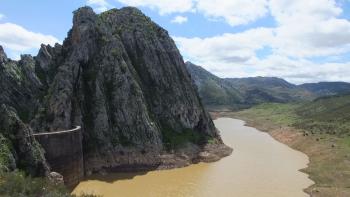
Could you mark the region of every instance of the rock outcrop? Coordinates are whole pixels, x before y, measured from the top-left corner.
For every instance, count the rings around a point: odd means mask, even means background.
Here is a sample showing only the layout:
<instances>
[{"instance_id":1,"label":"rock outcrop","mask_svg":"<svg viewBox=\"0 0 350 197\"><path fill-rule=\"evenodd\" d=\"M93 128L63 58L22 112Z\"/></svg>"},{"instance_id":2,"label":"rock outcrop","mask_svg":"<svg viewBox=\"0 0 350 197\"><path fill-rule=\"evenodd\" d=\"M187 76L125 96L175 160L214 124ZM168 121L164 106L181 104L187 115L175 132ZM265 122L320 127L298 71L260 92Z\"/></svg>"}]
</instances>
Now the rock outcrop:
<instances>
[{"instance_id":1,"label":"rock outcrop","mask_svg":"<svg viewBox=\"0 0 350 197\"><path fill-rule=\"evenodd\" d=\"M0 46L0 142L0 170L11 170L19 168L34 176L43 176L49 172L49 168L44 157L44 153L40 146L32 135L33 131L25 122L29 122L34 116L39 105L39 100L42 90L42 86L40 81L37 77L35 71L35 61L30 55L22 55L20 61L14 61L8 58L4 52L2 46Z\"/></svg>"},{"instance_id":2,"label":"rock outcrop","mask_svg":"<svg viewBox=\"0 0 350 197\"><path fill-rule=\"evenodd\" d=\"M41 68L54 67L57 71L48 91L48 97L46 101L45 112L38 121L33 122L33 127L52 130L71 128L75 125L82 125L84 140L84 155L85 167L87 171L95 171L104 168L155 168L162 165L161 153L178 145L171 142L163 142L167 135L171 135L175 138L184 138L182 144L189 143L196 146L205 145L210 138L218 143L223 144L209 116L203 108L178 50L166 31L157 25L135 8L114 9L97 15L87 6L74 12L73 26L62 46L61 53L47 61ZM190 136L182 137L189 130ZM56 59L56 62L50 63L51 59ZM47 54L42 47L41 53ZM197 136L195 140L191 135Z\"/></svg>"},{"instance_id":3,"label":"rock outcrop","mask_svg":"<svg viewBox=\"0 0 350 197\"><path fill-rule=\"evenodd\" d=\"M42 45L38 55L34 58L24 55L17 65L28 65L19 70L24 74L23 80L30 85L24 87L23 93L19 87L17 91L23 94L28 90L28 98L22 102L32 103L28 115L31 127L36 131L53 131L70 129L77 125L82 127L83 140L84 168L86 173L104 170L129 170L156 169L186 166L194 162L205 161L214 161L230 154L232 149L224 145L209 115L204 109L181 56L175 44L166 31L153 22L138 9L129 7L120 9L113 9L98 15L89 7L83 7L74 12L73 26L62 46L57 44L53 47ZM17 101L12 95L14 90L9 87L0 85L9 93L0 101L18 109L27 108L11 101ZM1 54L1 61L13 62Z\"/></svg>"},{"instance_id":4,"label":"rock outcrop","mask_svg":"<svg viewBox=\"0 0 350 197\"><path fill-rule=\"evenodd\" d=\"M15 108L19 116L23 121L27 122L33 118L39 105L39 98L42 94L41 93L42 89L42 85L35 72L35 62L33 58L29 55L22 55L20 61L14 61L7 58L1 46L0 47L0 104L5 104Z\"/></svg>"},{"instance_id":5,"label":"rock outcrop","mask_svg":"<svg viewBox=\"0 0 350 197\"><path fill-rule=\"evenodd\" d=\"M0 150L0 170L13 170L19 168L24 170L34 176L44 176L49 172L49 168L44 157L44 154L40 146L37 142L32 135L33 132L30 127L22 122L17 115L14 109L3 104L0 107L0 137L1 141Z\"/></svg>"}]
</instances>

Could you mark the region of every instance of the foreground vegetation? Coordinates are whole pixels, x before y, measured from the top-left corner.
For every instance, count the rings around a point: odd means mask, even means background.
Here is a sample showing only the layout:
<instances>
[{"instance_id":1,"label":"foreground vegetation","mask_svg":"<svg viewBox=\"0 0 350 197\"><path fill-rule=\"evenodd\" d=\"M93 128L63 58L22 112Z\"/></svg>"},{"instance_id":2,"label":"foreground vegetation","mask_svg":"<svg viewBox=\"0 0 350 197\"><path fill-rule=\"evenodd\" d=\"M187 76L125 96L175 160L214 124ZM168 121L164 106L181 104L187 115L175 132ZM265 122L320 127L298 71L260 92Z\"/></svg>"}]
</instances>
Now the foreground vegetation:
<instances>
[{"instance_id":1,"label":"foreground vegetation","mask_svg":"<svg viewBox=\"0 0 350 197\"><path fill-rule=\"evenodd\" d=\"M52 182L45 178L34 178L27 176L24 172L17 171L5 172L4 171L0 172L0 196L3 197L77 197L70 194L67 188L63 185L59 184L55 184ZM79 197L97 197L93 195L86 195L84 194Z\"/></svg>"},{"instance_id":2,"label":"foreground vegetation","mask_svg":"<svg viewBox=\"0 0 350 197\"><path fill-rule=\"evenodd\" d=\"M309 168L302 170L311 176L310 177L316 184L305 190L313 196L341 197L346 196L350 196L350 102L350 95L347 96L337 96L318 99L312 102L305 103L285 104L263 104L247 110L233 113L224 113L223 115L242 119L247 121L248 124L262 130L267 131L278 140L290 146L307 154L310 159Z\"/></svg>"}]
</instances>

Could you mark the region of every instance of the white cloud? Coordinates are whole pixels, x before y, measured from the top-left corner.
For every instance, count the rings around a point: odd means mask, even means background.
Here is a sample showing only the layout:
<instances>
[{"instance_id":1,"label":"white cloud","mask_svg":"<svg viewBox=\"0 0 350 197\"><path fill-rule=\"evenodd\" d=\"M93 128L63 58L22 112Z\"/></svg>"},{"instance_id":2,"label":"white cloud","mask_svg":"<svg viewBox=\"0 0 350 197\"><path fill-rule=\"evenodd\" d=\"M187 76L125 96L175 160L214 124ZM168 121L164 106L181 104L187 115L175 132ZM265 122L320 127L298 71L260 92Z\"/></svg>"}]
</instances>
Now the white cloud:
<instances>
[{"instance_id":1,"label":"white cloud","mask_svg":"<svg viewBox=\"0 0 350 197\"><path fill-rule=\"evenodd\" d=\"M180 13L192 11L193 9L194 4L193 0L116 0L126 5L138 7L138 6L143 7L149 7L149 8L158 10L160 14Z\"/></svg>"},{"instance_id":2,"label":"white cloud","mask_svg":"<svg viewBox=\"0 0 350 197\"><path fill-rule=\"evenodd\" d=\"M109 3L105 0L87 0L87 5L94 6L97 12L102 12L108 10L108 7L110 7Z\"/></svg>"},{"instance_id":3,"label":"white cloud","mask_svg":"<svg viewBox=\"0 0 350 197\"><path fill-rule=\"evenodd\" d=\"M185 58L203 65L207 69L223 77L269 76L276 76L283 77L293 82L298 83L314 81L324 81L339 80L350 81L350 62L339 61L339 57L350 53L350 21L340 18L342 11L341 7L333 0L296 0L292 1L286 0L270 0L268 3L269 14L276 20L276 26L269 28L258 28L250 29L237 33L228 33L217 36L204 38L197 38L173 37ZM259 59L257 52L265 47L271 48L272 52L266 57ZM317 63L310 60L312 58L320 58L322 63ZM332 59L337 61L342 63L332 63Z\"/></svg>"},{"instance_id":4,"label":"white cloud","mask_svg":"<svg viewBox=\"0 0 350 197\"><path fill-rule=\"evenodd\" d=\"M5 24L0 24L0 44L8 49L15 51L18 53L24 52L28 50L35 49L39 48L42 43L45 44L49 44L53 45L58 42L59 42L59 40L53 36L49 35L45 35L40 33L32 32L18 25L11 23L3 23Z\"/></svg>"},{"instance_id":5,"label":"white cloud","mask_svg":"<svg viewBox=\"0 0 350 197\"><path fill-rule=\"evenodd\" d=\"M211 19L219 20L223 19L229 24L233 26L247 24L256 20L261 17L265 16L268 12L267 5L268 5L267 0L249 0L251 1L243 0L175 0L177 1L171 0L115 0L129 6L146 7L157 10L161 15L174 13L195 12L195 11L201 13L207 17Z\"/></svg>"},{"instance_id":6,"label":"white cloud","mask_svg":"<svg viewBox=\"0 0 350 197\"><path fill-rule=\"evenodd\" d=\"M278 50L279 52L289 56L302 57L306 57L332 55L348 51L350 48L350 22L344 19L336 18L342 13L342 9L332 0L307 0L309 1L299 0L290 1L284 0L271 0L269 5L271 14L279 24L275 31L276 33L276 39L274 45Z\"/></svg>"},{"instance_id":7,"label":"white cloud","mask_svg":"<svg viewBox=\"0 0 350 197\"><path fill-rule=\"evenodd\" d=\"M176 23L180 24L184 23L188 21L188 18L183 16L179 16L181 15L177 16L173 19L171 21L172 23Z\"/></svg>"},{"instance_id":8,"label":"white cloud","mask_svg":"<svg viewBox=\"0 0 350 197\"><path fill-rule=\"evenodd\" d=\"M196 7L198 11L202 13L206 16L210 18L219 19L223 19L229 24L233 26L247 24L256 20L266 15L268 12L267 6L268 4L267 0L208 0L198 0Z\"/></svg>"},{"instance_id":9,"label":"white cloud","mask_svg":"<svg viewBox=\"0 0 350 197\"><path fill-rule=\"evenodd\" d=\"M228 33L218 36L207 38L194 38L174 37L174 39L177 43L179 48L184 54L188 54L191 58L197 61L219 62L222 63L247 63L252 61L255 57L255 51L262 48L270 43L273 38L273 33L271 29L265 28L256 28L258 29L247 30L249 31L234 34Z\"/></svg>"},{"instance_id":10,"label":"white cloud","mask_svg":"<svg viewBox=\"0 0 350 197\"><path fill-rule=\"evenodd\" d=\"M298 84L310 82L329 81L346 81L350 82L350 70L349 68L350 62L340 63L330 63L332 62L316 63L303 59L297 59L293 60L283 56L276 55L272 55L266 59L256 62L259 63L255 66L257 74L264 76L276 76L284 78L290 81Z\"/></svg>"}]
</instances>

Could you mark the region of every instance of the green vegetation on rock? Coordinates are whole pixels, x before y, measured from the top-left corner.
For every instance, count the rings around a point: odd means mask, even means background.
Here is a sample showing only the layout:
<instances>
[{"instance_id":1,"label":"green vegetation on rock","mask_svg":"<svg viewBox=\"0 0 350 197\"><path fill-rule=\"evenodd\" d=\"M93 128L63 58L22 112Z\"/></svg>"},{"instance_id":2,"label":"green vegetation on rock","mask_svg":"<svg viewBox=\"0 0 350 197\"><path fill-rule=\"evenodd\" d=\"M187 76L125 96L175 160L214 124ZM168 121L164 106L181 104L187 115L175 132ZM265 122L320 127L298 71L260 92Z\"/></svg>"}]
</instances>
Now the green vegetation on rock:
<instances>
[{"instance_id":1,"label":"green vegetation on rock","mask_svg":"<svg viewBox=\"0 0 350 197\"><path fill-rule=\"evenodd\" d=\"M0 133L0 171L7 171L11 169L11 167L15 166L15 159L11 151L10 144L9 140L7 139Z\"/></svg>"},{"instance_id":2,"label":"green vegetation on rock","mask_svg":"<svg viewBox=\"0 0 350 197\"><path fill-rule=\"evenodd\" d=\"M70 195L63 185L55 185L45 178L33 178L29 176L25 175L25 173L18 171L14 171L12 172L0 172L0 196L9 197L39 197L37 196L44 197L70 197Z\"/></svg>"},{"instance_id":3,"label":"green vegetation on rock","mask_svg":"<svg viewBox=\"0 0 350 197\"><path fill-rule=\"evenodd\" d=\"M211 143L215 140L212 138L208 136L192 130L193 129L185 129L181 132L178 132L173 130L169 128L164 128L166 129L162 129L162 139L165 146L167 150L173 150L179 148L180 148L187 143L202 144L207 143Z\"/></svg>"},{"instance_id":4,"label":"green vegetation on rock","mask_svg":"<svg viewBox=\"0 0 350 197\"><path fill-rule=\"evenodd\" d=\"M7 172L0 171L0 196L3 197L78 197L70 194L69 190L62 184L56 184L51 181L47 178L43 178L39 177L35 178L28 176L23 172L15 170L17 171ZM83 194L79 196L80 197L97 197L96 195L88 194Z\"/></svg>"}]
</instances>

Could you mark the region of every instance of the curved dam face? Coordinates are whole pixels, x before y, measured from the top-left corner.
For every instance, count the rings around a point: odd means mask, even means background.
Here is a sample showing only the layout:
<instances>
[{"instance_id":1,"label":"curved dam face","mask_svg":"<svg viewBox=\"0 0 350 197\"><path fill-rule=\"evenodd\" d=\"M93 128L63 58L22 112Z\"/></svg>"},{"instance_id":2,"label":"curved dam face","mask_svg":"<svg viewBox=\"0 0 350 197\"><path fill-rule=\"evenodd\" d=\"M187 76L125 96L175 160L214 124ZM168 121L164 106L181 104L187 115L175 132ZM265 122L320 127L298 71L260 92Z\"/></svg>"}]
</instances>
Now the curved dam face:
<instances>
[{"instance_id":1,"label":"curved dam face","mask_svg":"<svg viewBox=\"0 0 350 197\"><path fill-rule=\"evenodd\" d=\"M83 159L82 138L81 127L76 127L75 129L64 131L45 133L39 133L33 134L37 140L41 145L45 151L45 156L51 168L51 171L59 172L62 176L63 174L65 185L72 187L78 184L80 180L82 180L84 176L84 164Z\"/></svg>"}]
</instances>

